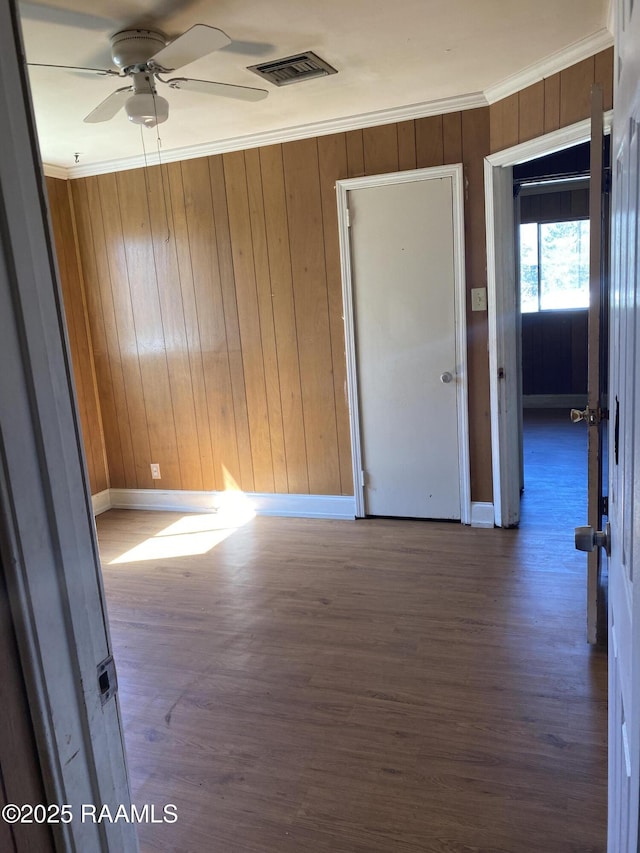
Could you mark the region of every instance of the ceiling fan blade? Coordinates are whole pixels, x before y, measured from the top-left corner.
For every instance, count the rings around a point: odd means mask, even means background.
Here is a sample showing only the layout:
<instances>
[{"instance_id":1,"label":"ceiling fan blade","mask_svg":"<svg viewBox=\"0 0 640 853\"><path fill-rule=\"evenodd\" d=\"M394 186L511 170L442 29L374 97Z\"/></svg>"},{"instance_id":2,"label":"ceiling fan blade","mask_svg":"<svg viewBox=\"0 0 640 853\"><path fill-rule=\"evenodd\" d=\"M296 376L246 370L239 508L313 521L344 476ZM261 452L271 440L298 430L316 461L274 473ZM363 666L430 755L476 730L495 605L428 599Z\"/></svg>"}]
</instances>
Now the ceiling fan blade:
<instances>
[{"instance_id":1,"label":"ceiling fan blade","mask_svg":"<svg viewBox=\"0 0 640 853\"><path fill-rule=\"evenodd\" d=\"M112 69L105 69L88 67L60 65L43 63L33 63L29 62L27 66L31 67L54 68L65 70L93 73L102 76L106 76L110 75L115 76L121 76L119 73Z\"/></svg>"},{"instance_id":2,"label":"ceiling fan blade","mask_svg":"<svg viewBox=\"0 0 640 853\"><path fill-rule=\"evenodd\" d=\"M248 87L216 82L185 78L174 78L165 81L171 88L180 89L202 93L222 96L247 101L257 101L266 98L268 94L267 90L252 87Z\"/></svg>"},{"instance_id":3,"label":"ceiling fan blade","mask_svg":"<svg viewBox=\"0 0 640 853\"><path fill-rule=\"evenodd\" d=\"M260 57L270 55L277 47L270 43L255 41L244 41L234 39L229 45L224 48L224 52L238 54L244 56L253 56Z\"/></svg>"},{"instance_id":4,"label":"ceiling fan blade","mask_svg":"<svg viewBox=\"0 0 640 853\"><path fill-rule=\"evenodd\" d=\"M84 118L84 123L99 123L112 119L123 106L133 90L131 86L126 86L115 91L104 100L91 112Z\"/></svg>"},{"instance_id":5,"label":"ceiling fan blade","mask_svg":"<svg viewBox=\"0 0 640 853\"><path fill-rule=\"evenodd\" d=\"M171 71L188 64L202 57L231 43L229 37L219 29L198 23L192 27L148 60L164 71Z\"/></svg>"}]
</instances>

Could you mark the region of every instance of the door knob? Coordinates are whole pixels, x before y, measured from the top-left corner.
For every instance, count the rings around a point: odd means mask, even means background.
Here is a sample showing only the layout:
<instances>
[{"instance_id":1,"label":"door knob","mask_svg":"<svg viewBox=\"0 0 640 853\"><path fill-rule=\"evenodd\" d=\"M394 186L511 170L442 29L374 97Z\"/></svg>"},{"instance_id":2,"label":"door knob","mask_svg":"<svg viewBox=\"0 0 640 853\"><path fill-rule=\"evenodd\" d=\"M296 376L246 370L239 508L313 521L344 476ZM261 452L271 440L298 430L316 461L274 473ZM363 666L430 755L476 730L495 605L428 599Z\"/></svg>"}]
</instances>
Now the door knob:
<instances>
[{"instance_id":1,"label":"door knob","mask_svg":"<svg viewBox=\"0 0 640 853\"><path fill-rule=\"evenodd\" d=\"M581 410L573 408L570 412L570 418L573 424L584 420L588 420L589 416L589 409Z\"/></svg>"},{"instance_id":2,"label":"door knob","mask_svg":"<svg viewBox=\"0 0 640 853\"><path fill-rule=\"evenodd\" d=\"M440 381L444 384L449 384L453 379L453 375L451 372L447 371L443 373L442 373L440 377Z\"/></svg>"},{"instance_id":3,"label":"door knob","mask_svg":"<svg viewBox=\"0 0 640 853\"><path fill-rule=\"evenodd\" d=\"M608 521L603 531L595 531L591 525L584 526L575 528L575 548L581 551L590 552L594 551L597 547L602 547L608 556L610 556L611 550L611 537L610 524Z\"/></svg>"},{"instance_id":4,"label":"door knob","mask_svg":"<svg viewBox=\"0 0 640 853\"><path fill-rule=\"evenodd\" d=\"M573 409L570 410L570 418L573 423L576 423L584 420L591 426L597 426L603 418L607 418L607 414L599 408L597 409L590 409L588 406L585 410Z\"/></svg>"}]
</instances>

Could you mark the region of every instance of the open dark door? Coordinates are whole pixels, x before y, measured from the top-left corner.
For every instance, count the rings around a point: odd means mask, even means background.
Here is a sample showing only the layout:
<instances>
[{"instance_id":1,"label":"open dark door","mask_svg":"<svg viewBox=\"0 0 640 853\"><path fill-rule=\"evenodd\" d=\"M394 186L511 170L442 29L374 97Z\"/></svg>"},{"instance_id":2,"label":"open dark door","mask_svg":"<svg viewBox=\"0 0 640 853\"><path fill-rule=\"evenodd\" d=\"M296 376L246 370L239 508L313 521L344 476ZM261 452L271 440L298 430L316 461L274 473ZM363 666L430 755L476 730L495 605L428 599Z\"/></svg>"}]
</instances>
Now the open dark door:
<instances>
[{"instance_id":1,"label":"open dark door","mask_svg":"<svg viewBox=\"0 0 640 853\"><path fill-rule=\"evenodd\" d=\"M606 392L607 300L606 248L608 243L608 204L605 189L603 154L604 150L603 109L603 94L601 85L594 84L592 91L590 166L590 286L588 336L588 382L587 407L584 412L572 410L572 421L585 420L588 429L587 508L588 527L576 528L576 547L587 552L587 641L592 644L606 644L607 630L606 567L598 533L603 530L603 518L607 511L606 500L603 494L605 433L608 421Z\"/></svg>"}]
</instances>

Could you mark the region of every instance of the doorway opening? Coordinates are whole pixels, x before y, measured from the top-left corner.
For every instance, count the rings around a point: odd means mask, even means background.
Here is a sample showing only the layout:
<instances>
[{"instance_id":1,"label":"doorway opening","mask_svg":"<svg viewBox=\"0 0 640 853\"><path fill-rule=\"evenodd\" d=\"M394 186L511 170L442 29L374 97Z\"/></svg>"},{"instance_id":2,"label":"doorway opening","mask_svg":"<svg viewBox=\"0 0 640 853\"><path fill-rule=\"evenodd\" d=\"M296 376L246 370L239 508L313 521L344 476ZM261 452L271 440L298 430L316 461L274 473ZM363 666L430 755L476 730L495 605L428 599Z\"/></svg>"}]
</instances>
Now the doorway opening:
<instances>
[{"instance_id":1,"label":"doorway opening","mask_svg":"<svg viewBox=\"0 0 640 853\"><path fill-rule=\"evenodd\" d=\"M588 408L590 273L590 142L584 143L513 167L516 274L516 299L518 332L517 349L519 392L520 494L520 527L551 526L567 531L586 523L588 492L588 433L585 414ZM601 276L599 353L600 357L600 382L604 411L607 407L608 309L608 275ZM608 270L609 205L608 200L609 137L605 138L603 153L604 184L602 270ZM607 508L606 418L603 422L601 462L602 504ZM597 580L604 606L598 609L600 618L606 617L607 571L604 562ZM606 630L599 626L598 636L606 637ZM566 548L571 551L574 544L569 540Z\"/></svg>"},{"instance_id":2,"label":"doorway opening","mask_svg":"<svg viewBox=\"0 0 640 853\"><path fill-rule=\"evenodd\" d=\"M537 519L548 521L550 504L558 503L552 517L569 530L584 522L586 510L586 431L583 424L572 424L569 418L570 409L584 410L587 404L589 276L589 142L515 166L513 172L515 239L517 268L516 295L518 333L517 348L519 395L519 421L521 525L535 524Z\"/></svg>"}]
</instances>

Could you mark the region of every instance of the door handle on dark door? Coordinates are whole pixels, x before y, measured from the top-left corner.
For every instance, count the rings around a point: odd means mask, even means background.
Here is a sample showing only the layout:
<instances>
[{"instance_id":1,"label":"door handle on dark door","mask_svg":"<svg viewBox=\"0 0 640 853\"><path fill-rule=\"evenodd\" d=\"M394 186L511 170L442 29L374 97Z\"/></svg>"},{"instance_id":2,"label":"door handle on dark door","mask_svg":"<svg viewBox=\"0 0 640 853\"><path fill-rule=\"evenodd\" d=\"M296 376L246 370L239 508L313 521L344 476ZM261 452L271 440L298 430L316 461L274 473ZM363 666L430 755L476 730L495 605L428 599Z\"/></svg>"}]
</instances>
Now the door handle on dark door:
<instances>
[{"instance_id":1,"label":"door handle on dark door","mask_svg":"<svg viewBox=\"0 0 640 853\"><path fill-rule=\"evenodd\" d=\"M611 553L611 533L610 524L608 521L603 531L594 531L593 527L589 525L575 528L575 548L581 551L590 552L594 551L597 547L602 547L609 557Z\"/></svg>"},{"instance_id":2,"label":"door handle on dark door","mask_svg":"<svg viewBox=\"0 0 640 853\"><path fill-rule=\"evenodd\" d=\"M573 423L579 422L583 420L589 420L589 409L581 410L573 408L570 412L570 418Z\"/></svg>"}]
</instances>

